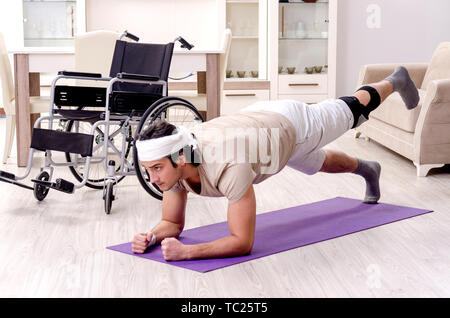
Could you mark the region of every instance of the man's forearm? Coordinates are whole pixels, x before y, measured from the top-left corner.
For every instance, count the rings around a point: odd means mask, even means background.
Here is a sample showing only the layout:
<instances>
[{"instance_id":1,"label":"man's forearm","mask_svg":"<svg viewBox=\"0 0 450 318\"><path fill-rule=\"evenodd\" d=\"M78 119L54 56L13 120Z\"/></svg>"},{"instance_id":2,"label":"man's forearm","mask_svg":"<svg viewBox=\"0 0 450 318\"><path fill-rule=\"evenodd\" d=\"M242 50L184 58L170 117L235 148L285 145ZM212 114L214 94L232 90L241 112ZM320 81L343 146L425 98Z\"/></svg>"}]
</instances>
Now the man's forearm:
<instances>
[{"instance_id":1,"label":"man's forearm","mask_svg":"<svg viewBox=\"0 0 450 318\"><path fill-rule=\"evenodd\" d=\"M237 237L231 235L211 242L199 244L191 245L186 245L187 251L187 258L190 259L213 258L228 257L244 255L250 253L252 247L252 243L244 241Z\"/></svg>"},{"instance_id":2,"label":"man's forearm","mask_svg":"<svg viewBox=\"0 0 450 318\"><path fill-rule=\"evenodd\" d=\"M162 220L150 231L156 236L156 243L154 244L160 244L163 239L170 237L178 237L181 233L183 229L179 224L176 224L168 221Z\"/></svg>"}]
</instances>

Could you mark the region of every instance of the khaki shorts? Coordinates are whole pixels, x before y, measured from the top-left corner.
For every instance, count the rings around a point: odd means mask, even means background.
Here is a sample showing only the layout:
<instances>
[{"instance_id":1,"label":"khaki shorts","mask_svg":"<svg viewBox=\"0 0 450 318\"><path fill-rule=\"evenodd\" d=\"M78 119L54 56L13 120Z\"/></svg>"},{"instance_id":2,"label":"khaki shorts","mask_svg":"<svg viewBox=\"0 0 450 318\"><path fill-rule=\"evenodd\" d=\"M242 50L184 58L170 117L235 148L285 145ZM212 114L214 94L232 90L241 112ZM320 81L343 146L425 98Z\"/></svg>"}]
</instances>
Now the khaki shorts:
<instances>
[{"instance_id":1,"label":"khaki shorts","mask_svg":"<svg viewBox=\"0 0 450 318\"><path fill-rule=\"evenodd\" d=\"M297 135L296 142L296 147L292 156L286 165L288 166L309 175L313 175L320 171L325 159L325 152L322 148L338 138L352 128L354 120L352 112L344 101L335 99L329 99L317 104L309 105L292 100L268 101L256 103L246 107L241 111L255 111L259 110L270 111L280 113L290 120L296 130Z\"/></svg>"}]
</instances>

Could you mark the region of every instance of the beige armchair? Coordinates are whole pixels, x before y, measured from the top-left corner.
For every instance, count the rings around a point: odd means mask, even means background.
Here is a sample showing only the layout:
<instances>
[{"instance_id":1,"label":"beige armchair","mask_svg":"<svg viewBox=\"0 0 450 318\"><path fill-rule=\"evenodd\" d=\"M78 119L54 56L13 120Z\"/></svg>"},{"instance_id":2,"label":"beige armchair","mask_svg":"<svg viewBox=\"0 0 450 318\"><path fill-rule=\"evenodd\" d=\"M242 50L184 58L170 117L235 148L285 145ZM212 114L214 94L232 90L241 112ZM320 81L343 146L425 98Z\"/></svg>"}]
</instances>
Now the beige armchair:
<instances>
[{"instance_id":1,"label":"beige armchair","mask_svg":"<svg viewBox=\"0 0 450 318\"><path fill-rule=\"evenodd\" d=\"M440 43L434 54L430 63L420 63L400 64L407 68L413 81L419 89L420 101L418 107L410 111L406 109L399 94L395 93L390 96L374 111L370 115L369 120L356 129L355 137L358 138L362 133L368 140L372 139L412 161L417 168L417 175L423 177L427 175L430 169L440 167L450 163L450 42ZM377 64L373 65L365 65L361 69L358 87L368 83L380 81L390 75L399 64Z\"/></svg>"}]
</instances>

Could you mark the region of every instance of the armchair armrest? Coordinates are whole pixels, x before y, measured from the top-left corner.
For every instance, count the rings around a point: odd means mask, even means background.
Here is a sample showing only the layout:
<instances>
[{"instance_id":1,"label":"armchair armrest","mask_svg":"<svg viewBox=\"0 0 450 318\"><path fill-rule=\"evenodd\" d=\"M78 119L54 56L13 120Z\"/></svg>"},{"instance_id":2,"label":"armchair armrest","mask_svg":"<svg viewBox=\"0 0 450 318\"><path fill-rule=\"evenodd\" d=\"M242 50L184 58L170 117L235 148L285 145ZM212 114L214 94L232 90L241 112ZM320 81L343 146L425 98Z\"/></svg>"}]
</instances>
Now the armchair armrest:
<instances>
[{"instance_id":1,"label":"armchair armrest","mask_svg":"<svg viewBox=\"0 0 450 318\"><path fill-rule=\"evenodd\" d=\"M364 85L371 83L375 83L380 81L392 74L397 66L404 66L408 71L416 87L420 88L422 84L426 72L428 67L428 63L399 63L395 64L391 63L392 64L371 64L365 65L361 67L360 72L358 83L358 88Z\"/></svg>"},{"instance_id":2,"label":"armchair armrest","mask_svg":"<svg viewBox=\"0 0 450 318\"><path fill-rule=\"evenodd\" d=\"M427 99L432 97L432 104L437 105L435 104L450 103L450 79L442 79L440 80L435 80L430 83L427 88ZM445 111L447 115L446 119L450 120L450 116L449 118L450 113L448 108L446 108ZM446 122L450 122L450 121L446 121Z\"/></svg>"},{"instance_id":3,"label":"armchair armrest","mask_svg":"<svg viewBox=\"0 0 450 318\"><path fill-rule=\"evenodd\" d=\"M434 80L428 85L426 97L422 104L422 108L418 119L414 136L414 142L415 162L421 164L450 163L450 79Z\"/></svg>"}]
</instances>

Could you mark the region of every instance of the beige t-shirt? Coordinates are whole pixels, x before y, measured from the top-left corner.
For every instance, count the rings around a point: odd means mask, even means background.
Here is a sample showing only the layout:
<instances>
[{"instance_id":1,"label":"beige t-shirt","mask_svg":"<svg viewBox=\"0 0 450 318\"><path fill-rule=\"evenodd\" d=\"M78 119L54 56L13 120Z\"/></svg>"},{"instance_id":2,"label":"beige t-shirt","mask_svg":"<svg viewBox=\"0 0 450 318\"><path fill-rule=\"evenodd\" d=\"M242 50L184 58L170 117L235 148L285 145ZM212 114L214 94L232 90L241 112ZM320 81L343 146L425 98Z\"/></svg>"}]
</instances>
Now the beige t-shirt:
<instances>
[{"instance_id":1,"label":"beige t-shirt","mask_svg":"<svg viewBox=\"0 0 450 318\"><path fill-rule=\"evenodd\" d=\"M295 150L296 136L295 128L286 117L278 113L267 111L246 111L226 116L222 116L196 126L190 130L194 135L198 142L201 163L198 167L201 184L200 192L194 191L185 180L177 182L169 191L178 192L184 189L202 196L217 197L227 196L230 204L236 202L244 195L251 184L258 184L283 169Z\"/></svg>"}]
</instances>

